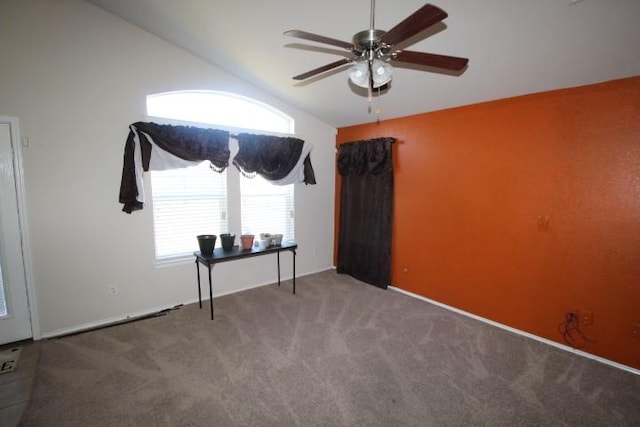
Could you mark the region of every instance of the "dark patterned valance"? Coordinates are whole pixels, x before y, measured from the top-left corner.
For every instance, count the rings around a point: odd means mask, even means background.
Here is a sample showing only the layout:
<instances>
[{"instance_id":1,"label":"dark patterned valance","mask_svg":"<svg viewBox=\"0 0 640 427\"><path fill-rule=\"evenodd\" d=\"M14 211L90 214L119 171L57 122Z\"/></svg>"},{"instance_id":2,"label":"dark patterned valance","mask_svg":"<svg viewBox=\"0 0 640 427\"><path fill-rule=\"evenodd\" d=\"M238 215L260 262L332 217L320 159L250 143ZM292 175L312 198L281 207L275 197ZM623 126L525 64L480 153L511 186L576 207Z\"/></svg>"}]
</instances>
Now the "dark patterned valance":
<instances>
[{"instance_id":1,"label":"dark patterned valance","mask_svg":"<svg viewBox=\"0 0 640 427\"><path fill-rule=\"evenodd\" d=\"M282 137L266 135L258 135L242 133L237 136L239 150L232 162L242 174L250 178L257 174L270 181L279 181L285 179L298 166L302 166L304 170L304 184L316 184L315 177L310 158L310 154L304 150L304 141L291 137Z\"/></svg>"},{"instance_id":2,"label":"dark patterned valance","mask_svg":"<svg viewBox=\"0 0 640 427\"><path fill-rule=\"evenodd\" d=\"M163 125L154 123L136 122L131 125L125 147L123 171L120 189L119 200L123 205L123 211L129 213L143 208L144 200L142 185L142 172L150 170L162 170L189 166L193 163L209 160L214 171L221 172L228 167L230 154L229 145L230 132L223 130L185 126ZM239 150L232 163L246 176L252 177L258 174L277 186L300 182L315 184L315 177L310 158L311 146L298 138L263 135L241 134L237 136Z\"/></svg>"},{"instance_id":3,"label":"dark patterned valance","mask_svg":"<svg viewBox=\"0 0 640 427\"><path fill-rule=\"evenodd\" d=\"M132 125L139 131L141 143L148 142L146 135L150 136L156 145L166 151L182 159L192 161L200 161L209 160L216 171L221 173L228 165L230 153L229 148L229 132L223 130L190 126L163 125L152 123L137 122Z\"/></svg>"},{"instance_id":4,"label":"dark patterned valance","mask_svg":"<svg viewBox=\"0 0 640 427\"><path fill-rule=\"evenodd\" d=\"M153 150L160 149L182 160L195 162L209 160L214 170L221 172L228 166L230 153L229 148L229 132L222 130L185 126L162 125L154 123L136 122L130 126L130 130L125 147L123 170L119 198L120 203L124 205L122 211L129 213L135 210L142 209L143 205L138 187L139 175L143 172L149 170ZM142 164L136 165L136 148L140 151L138 161ZM143 169L136 171L136 167ZM158 166L159 170L164 168Z\"/></svg>"},{"instance_id":5,"label":"dark patterned valance","mask_svg":"<svg viewBox=\"0 0 640 427\"><path fill-rule=\"evenodd\" d=\"M339 145L338 152L337 166L339 173L343 176L353 175L362 176L376 176L386 172L392 169L392 162L390 146L396 139L387 137L362 141L358 141Z\"/></svg>"}]
</instances>

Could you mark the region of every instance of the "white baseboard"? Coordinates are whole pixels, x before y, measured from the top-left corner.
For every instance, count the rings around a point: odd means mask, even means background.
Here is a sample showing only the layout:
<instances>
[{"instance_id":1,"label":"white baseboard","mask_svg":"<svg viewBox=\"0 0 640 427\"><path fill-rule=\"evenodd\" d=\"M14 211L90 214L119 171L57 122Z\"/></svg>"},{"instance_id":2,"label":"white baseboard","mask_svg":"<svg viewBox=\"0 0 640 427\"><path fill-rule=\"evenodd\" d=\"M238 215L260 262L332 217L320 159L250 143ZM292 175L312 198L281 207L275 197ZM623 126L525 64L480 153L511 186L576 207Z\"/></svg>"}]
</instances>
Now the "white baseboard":
<instances>
[{"instance_id":1,"label":"white baseboard","mask_svg":"<svg viewBox=\"0 0 640 427\"><path fill-rule=\"evenodd\" d=\"M136 319L141 317L148 316L161 311L173 308L175 305L168 307L165 306L147 309L125 315L121 315L85 323L41 333L39 338L34 340L54 338L78 333L112 325ZM218 293L214 295L214 299L220 297L260 287L274 284L274 281L269 281L226 292ZM306 273L295 278L298 279L313 274L330 269L330 268L320 270ZM199 303L197 299L184 301L182 304L186 305L195 303ZM209 300L207 292L203 292L202 301ZM281 282L291 280L293 276L281 278Z\"/></svg>"},{"instance_id":2,"label":"white baseboard","mask_svg":"<svg viewBox=\"0 0 640 427\"><path fill-rule=\"evenodd\" d=\"M508 331L546 344L577 355L588 358L607 365L629 372L633 374L640 375L640 370L635 368L606 359L556 342L491 320L456 308L396 287L390 286L388 288L395 291L426 302L454 312L474 319Z\"/></svg>"},{"instance_id":3,"label":"white baseboard","mask_svg":"<svg viewBox=\"0 0 640 427\"><path fill-rule=\"evenodd\" d=\"M41 333L41 339L48 339L83 332L124 322L156 313L174 307L170 307L158 307L150 309L147 309L126 315L121 315L85 323Z\"/></svg>"}]
</instances>

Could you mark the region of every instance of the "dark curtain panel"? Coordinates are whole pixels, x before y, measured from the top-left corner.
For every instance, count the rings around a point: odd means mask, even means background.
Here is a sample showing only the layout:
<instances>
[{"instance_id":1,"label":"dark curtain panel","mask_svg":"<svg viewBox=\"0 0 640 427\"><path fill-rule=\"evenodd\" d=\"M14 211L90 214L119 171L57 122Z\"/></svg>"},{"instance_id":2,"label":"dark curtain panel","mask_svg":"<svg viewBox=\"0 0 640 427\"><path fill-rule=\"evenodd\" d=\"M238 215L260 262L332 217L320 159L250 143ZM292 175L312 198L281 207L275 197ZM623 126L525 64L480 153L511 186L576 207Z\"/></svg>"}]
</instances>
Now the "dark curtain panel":
<instances>
[{"instance_id":1,"label":"dark curtain panel","mask_svg":"<svg viewBox=\"0 0 640 427\"><path fill-rule=\"evenodd\" d=\"M392 138L379 138L371 140L354 142L340 145L338 149L337 167L342 179L340 205L340 219L337 272L348 274L362 281L385 289L390 284L391 274L391 238L393 191Z\"/></svg>"},{"instance_id":2,"label":"dark curtain panel","mask_svg":"<svg viewBox=\"0 0 640 427\"><path fill-rule=\"evenodd\" d=\"M234 157L233 163L242 174L250 178L257 174L268 180L274 181L286 178L297 164L302 152L304 141L291 137L282 137L266 135L258 135L242 133L237 136L239 148L238 154ZM304 184L316 184L315 177L309 154L304 161Z\"/></svg>"},{"instance_id":3,"label":"dark curtain panel","mask_svg":"<svg viewBox=\"0 0 640 427\"><path fill-rule=\"evenodd\" d=\"M179 158L191 161L200 161L209 160L214 170L221 173L228 165L230 153L228 144L229 140L229 132L223 130L185 126L162 125L154 123L136 122L130 126L130 131L125 146L123 168L119 197L119 201L124 205L122 211L129 213L143 208L143 204L137 200L138 190L136 183L134 129L137 133L140 140L143 171L148 171L151 156L152 146L145 134L148 134L157 146Z\"/></svg>"}]
</instances>

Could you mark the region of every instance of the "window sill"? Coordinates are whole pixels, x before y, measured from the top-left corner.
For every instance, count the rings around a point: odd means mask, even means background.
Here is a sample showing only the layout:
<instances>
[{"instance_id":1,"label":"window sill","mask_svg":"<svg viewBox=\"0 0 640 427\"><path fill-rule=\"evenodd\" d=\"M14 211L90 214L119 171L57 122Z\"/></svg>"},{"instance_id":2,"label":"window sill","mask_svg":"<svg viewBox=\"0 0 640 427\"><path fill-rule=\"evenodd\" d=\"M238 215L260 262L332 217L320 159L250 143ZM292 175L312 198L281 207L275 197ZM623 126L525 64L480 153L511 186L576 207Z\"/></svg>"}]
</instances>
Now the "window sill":
<instances>
[{"instance_id":1,"label":"window sill","mask_svg":"<svg viewBox=\"0 0 640 427\"><path fill-rule=\"evenodd\" d=\"M176 266L181 265L185 265L188 263L193 263L195 259L193 254L185 255L181 255L169 258L157 259L155 261L155 268L163 268Z\"/></svg>"}]
</instances>

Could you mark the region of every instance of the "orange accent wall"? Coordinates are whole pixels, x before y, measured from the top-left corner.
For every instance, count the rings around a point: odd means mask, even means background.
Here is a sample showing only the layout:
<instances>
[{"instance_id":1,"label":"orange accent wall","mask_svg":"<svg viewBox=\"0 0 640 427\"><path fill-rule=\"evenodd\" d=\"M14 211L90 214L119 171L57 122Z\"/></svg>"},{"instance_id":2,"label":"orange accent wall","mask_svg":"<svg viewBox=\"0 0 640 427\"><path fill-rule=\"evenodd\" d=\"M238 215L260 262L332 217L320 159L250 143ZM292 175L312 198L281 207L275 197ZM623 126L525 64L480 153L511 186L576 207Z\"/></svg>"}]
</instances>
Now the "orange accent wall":
<instances>
[{"instance_id":1,"label":"orange accent wall","mask_svg":"<svg viewBox=\"0 0 640 427\"><path fill-rule=\"evenodd\" d=\"M519 97L338 129L337 143L387 136L397 137L394 154L395 182L392 274L391 285L565 345L559 327L568 312L580 310L593 312L593 325L582 328L591 341L582 350L631 367L640 368L640 338L632 333L632 324L640 324L640 76L610 82ZM339 179L337 175L336 208L339 212Z\"/></svg>"}]
</instances>

